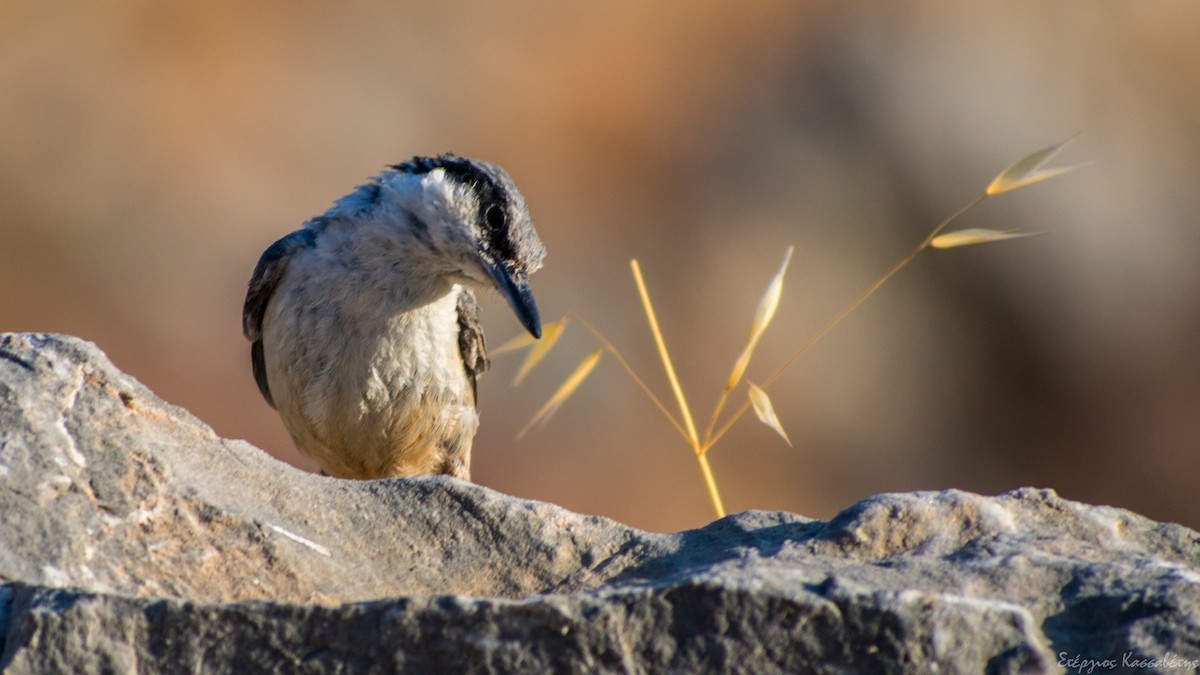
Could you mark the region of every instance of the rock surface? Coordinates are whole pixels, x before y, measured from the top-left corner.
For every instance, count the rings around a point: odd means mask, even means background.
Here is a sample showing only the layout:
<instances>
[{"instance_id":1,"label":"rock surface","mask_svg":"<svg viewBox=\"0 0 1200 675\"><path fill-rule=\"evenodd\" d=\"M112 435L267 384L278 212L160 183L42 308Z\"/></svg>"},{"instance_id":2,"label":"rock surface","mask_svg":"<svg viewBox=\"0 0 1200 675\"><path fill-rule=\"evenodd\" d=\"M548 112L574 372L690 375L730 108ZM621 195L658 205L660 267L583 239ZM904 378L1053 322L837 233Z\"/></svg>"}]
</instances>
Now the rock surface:
<instances>
[{"instance_id":1,"label":"rock surface","mask_svg":"<svg viewBox=\"0 0 1200 675\"><path fill-rule=\"evenodd\" d=\"M115 368L95 346L74 338L35 334L0 335L0 667L6 672L828 672L979 672L1146 671L1146 666L1191 673L1200 663L1200 535L1182 526L1154 522L1127 511L1064 501L1051 491L1026 489L990 498L957 491L881 495L859 502L827 523L779 512L744 512L692 531L657 535L447 478L351 482L311 475L286 466L244 442L227 440Z\"/></svg>"}]
</instances>

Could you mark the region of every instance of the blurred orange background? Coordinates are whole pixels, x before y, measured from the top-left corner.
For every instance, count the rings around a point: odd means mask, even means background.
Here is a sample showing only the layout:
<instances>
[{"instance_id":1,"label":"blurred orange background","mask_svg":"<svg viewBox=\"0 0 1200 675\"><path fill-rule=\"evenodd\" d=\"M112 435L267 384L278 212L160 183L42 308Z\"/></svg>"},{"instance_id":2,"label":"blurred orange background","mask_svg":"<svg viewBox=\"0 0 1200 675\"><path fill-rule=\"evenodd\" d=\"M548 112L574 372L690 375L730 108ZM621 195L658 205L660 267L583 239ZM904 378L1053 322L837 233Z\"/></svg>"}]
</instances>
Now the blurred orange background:
<instances>
[{"instance_id":1,"label":"blurred orange background","mask_svg":"<svg viewBox=\"0 0 1200 675\"><path fill-rule=\"evenodd\" d=\"M748 415L711 453L728 509L786 509L822 519L874 492L951 488L994 493L1025 485L1055 488L1069 498L1130 508L1153 518L1200 526L1200 44L1200 5L1193 2L991 2L527 3L514 8L485 3L138 1L84 4L5 0L0 8L0 330L66 332L94 341L122 368L215 428L307 469L255 387L239 320L245 285L261 250L386 165L415 155L452 151L497 162L510 170L526 196L550 255L532 282L546 321L571 312L601 328L667 402L671 400L627 266L639 258L685 389L703 421L744 342L754 306L789 245L797 246L779 311L747 374L760 380L946 216L971 199L1005 166L1031 151L1080 133L1059 163L1095 162L1085 170L990 200L960 226L1053 230L1050 236L922 255L797 363L770 393L794 449ZM474 480L494 489L659 531L701 526L713 515L688 447L609 357L549 424L515 442L518 431L596 342L576 323L526 384L510 389L520 356L498 356L480 386L482 425L475 447ZM484 324L493 347L521 331L505 303L483 297Z\"/></svg>"}]
</instances>

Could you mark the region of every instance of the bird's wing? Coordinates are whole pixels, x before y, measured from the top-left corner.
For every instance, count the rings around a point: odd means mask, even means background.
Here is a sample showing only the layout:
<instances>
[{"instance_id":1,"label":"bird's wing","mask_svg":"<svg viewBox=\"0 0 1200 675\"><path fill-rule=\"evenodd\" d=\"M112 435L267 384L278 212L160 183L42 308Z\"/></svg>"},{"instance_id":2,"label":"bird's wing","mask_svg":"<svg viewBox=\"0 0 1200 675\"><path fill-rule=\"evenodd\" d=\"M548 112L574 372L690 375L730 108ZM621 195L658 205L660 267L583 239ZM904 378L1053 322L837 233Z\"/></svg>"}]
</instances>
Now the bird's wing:
<instances>
[{"instance_id":1,"label":"bird's wing","mask_svg":"<svg viewBox=\"0 0 1200 675\"><path fill-rule=\"evenodd\" d=\"M465 288L460 290L457 302L457 307L459 330L459 346L466 373L471 384L472 398L475 399L477 377L487 370L489 366L482 327L479 320L479 308L473 292Z\"/></svg>"},{"instance_id":2,"label":"bird's wing","mask_svg":"<svg viewBox=\"0 0 1200 675\"><path fill-rule=\"evenodd\" d=\"M314 246L315 232L309 229L302 229L293 232L278 240L265 250L258 262L249 283L243 309L243 331L246 338L251 341L251 357L254 376L262 395L271 406L275 407L268 385L262 339L262 326L267 306L287 267L288 262L296 252Z\"/></svg>"}]
</instances>

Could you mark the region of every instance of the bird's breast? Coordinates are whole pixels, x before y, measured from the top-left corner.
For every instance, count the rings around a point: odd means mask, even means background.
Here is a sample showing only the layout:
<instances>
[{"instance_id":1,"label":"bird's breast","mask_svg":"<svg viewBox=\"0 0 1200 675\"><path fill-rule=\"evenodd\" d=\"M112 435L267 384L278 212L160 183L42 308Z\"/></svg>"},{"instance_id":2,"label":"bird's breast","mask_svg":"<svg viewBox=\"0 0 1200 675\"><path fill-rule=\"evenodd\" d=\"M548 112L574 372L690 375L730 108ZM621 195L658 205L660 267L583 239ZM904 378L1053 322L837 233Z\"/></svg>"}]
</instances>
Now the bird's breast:
<instances>
[{"instance_id":1,"label":"bird's breast","mask_svg":"<svg viewBox=\"0 0 1200 675\"><path fill-rule=\"evenodd\" d=\"M269 382L284 420L298 446L331 473L358 477L435 472L445 453L464 445L468 450L478 421L472 392L458 348L457 286L422 304L360 286L355 292L333 291L325 284L325 292L312 292L324 284L304 283L272 302L264 328Z\"/></svg>"}]
</instances>

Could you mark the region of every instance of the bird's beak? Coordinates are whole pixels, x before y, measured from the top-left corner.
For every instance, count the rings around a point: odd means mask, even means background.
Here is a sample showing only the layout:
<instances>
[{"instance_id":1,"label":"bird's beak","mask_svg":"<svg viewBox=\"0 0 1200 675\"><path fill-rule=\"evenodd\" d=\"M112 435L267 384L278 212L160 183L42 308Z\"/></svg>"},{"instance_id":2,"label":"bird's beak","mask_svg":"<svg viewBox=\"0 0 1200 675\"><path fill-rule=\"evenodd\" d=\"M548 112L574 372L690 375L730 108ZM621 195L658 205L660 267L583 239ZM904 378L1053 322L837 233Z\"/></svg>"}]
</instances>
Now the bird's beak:
<instances>
[{"instance_id":1,"label":"bird's beak","mask_svg":"<svg viewBox=\"0 0 1200 675\"><path fill-rule=\"evenodd\" d=\"M539 311L527 279L525 275L516 273L510 268L502 263L495 263L485 259L484 266L494 279L498 289L508 302L525 328L536 338L540 338L542 330Z\"/></svg>"}]
</instances>

